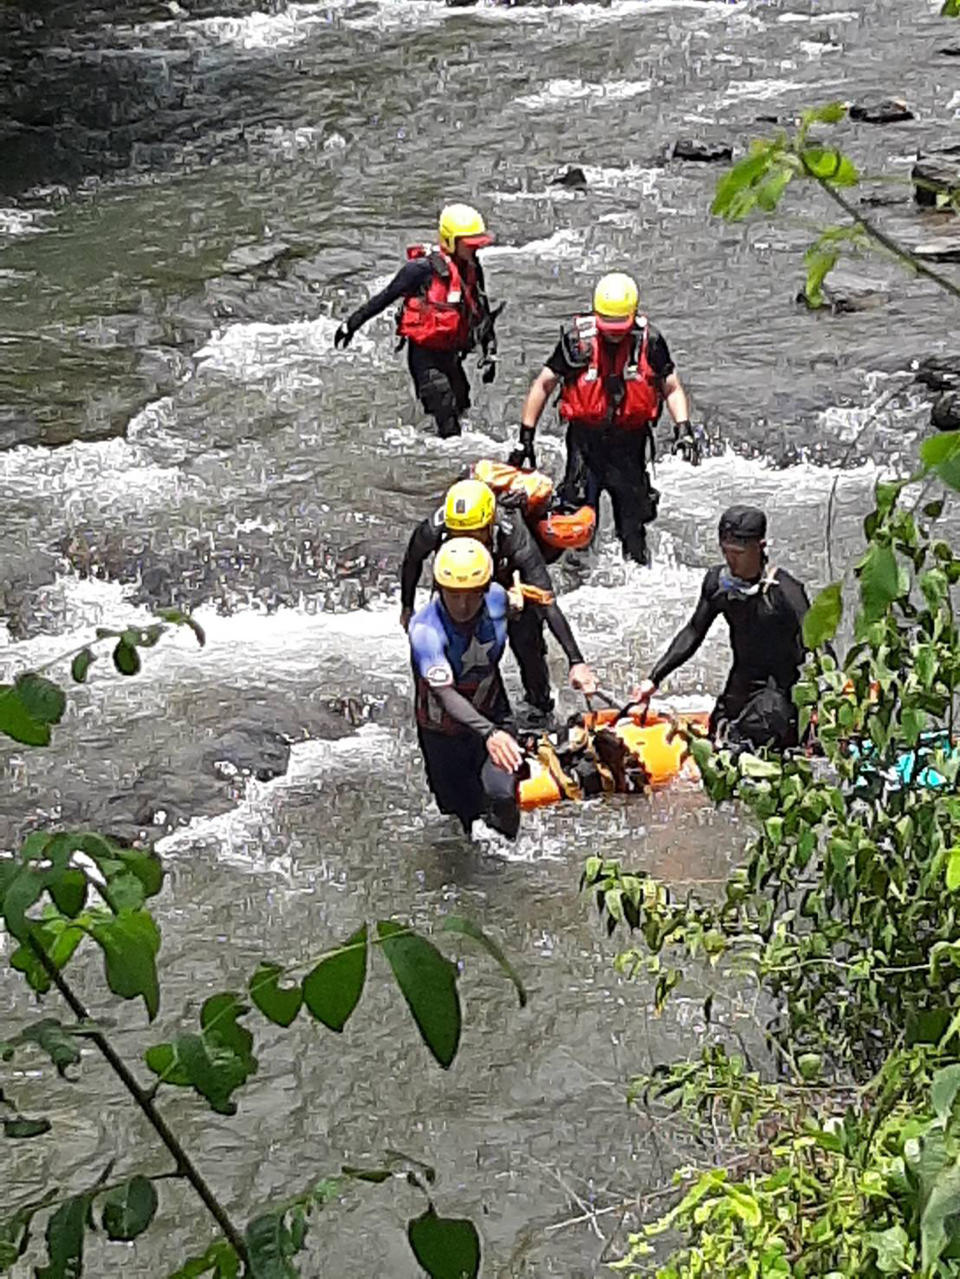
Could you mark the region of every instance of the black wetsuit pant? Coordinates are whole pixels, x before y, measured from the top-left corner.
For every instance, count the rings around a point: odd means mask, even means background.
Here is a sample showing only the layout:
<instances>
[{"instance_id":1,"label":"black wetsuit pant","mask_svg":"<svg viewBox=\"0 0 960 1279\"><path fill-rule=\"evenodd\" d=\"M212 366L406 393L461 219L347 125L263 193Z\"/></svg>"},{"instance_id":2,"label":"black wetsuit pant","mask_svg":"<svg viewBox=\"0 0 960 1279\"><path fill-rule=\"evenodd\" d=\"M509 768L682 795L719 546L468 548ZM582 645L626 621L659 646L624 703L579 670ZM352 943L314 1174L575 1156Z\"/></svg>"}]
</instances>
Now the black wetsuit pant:
<instances>
[{"instance_id":1,"label":"black wetsuit pant","mask_svg":"<svg viewBox=\"0 0 960 1279\"><path fill-rule=\"evenodd\" d=\"M587 504L598 510L600 494L605 491L610 494L616 531L625 557L643 564L650 563L645 527L656 518L659 493L652 485L647 467L648 432L586 427L574 422L569 424L567 434L567 466L559 493L565 502Z\"/></svg>"},{"instance_id":2,"label":"black wetsuit pant","mask_svg":"<svg viewBox=\"0 0 960 1279\"><path fill-rule=\"evenodd\" d=\"M552 712L554 705L547 662L547 650L544 632L544 619L541 609L528 604L519 615L508 621L508 641L519 668L526 702L544 712Z\"/></svg>"},{"instance_id":3,"label":"black wetsuit pant","mask_svg":"<svg viewBox=\"0 0 960 1279\"><path fill-rule=\"evenodd\" d=\"M430 349L408 341L408 366L415 385L415 390L425 412L434 418L438 435L443 438L461 435L460 417L470 405L469 384L463 368L463 356L459 352Z\"/></svg>"},{"instance_id":4,"label":"black wetsuit pant","mask_svg":"<svg viewBox=\"0 0 960 1279\"><path fill-rule=\"evenodd\" d=\"M511 839L515 838L519 829L520 813L516 795L516 777L494 765L487 752L485 741L477 734L469 731L458 734L441 733L418 726L418 737L425 764L428 783L441 812L456 815L468 834L475 819L482 817L492 827Z\"/></svg>"},{"instance_id":5,"label":"black wetsuit pant","mask_svg":"<svg viewBox=\"0 0 960 1279\"><path fill-rule=\"evenodd\" d=\"M711 734L734 746L757 748L764 746L779 750L798 745L798 712L791 699L790 690L781 688L772 677L768 679L751 678L733 670L711 714L709 727Z\"/></svg>"}]
</instances>

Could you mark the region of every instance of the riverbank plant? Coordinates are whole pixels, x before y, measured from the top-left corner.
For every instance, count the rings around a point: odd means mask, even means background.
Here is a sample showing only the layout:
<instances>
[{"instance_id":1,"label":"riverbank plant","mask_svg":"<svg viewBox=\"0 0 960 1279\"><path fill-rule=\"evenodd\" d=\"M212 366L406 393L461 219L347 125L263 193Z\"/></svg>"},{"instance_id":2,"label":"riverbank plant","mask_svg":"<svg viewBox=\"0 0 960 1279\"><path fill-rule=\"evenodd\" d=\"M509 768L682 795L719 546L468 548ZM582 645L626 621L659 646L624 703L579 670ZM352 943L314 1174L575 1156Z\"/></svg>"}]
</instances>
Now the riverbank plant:
<instances>
[{"instance_id":1,"label":"riverbank plant","mask_svg":"<svg viewBox=\"0 0 960 1279\"><path fill-rule=\"evenodd\" d=\"M439 1215L433 1203L433 1172L427 1165L391 1152L375 1167L342 1167L252 1209L246 1221L238 1220L164 1114L161 1101L173 1089L188 1089L219 1118L239 1115L238 1091L258 1073L255 1036L258 1017L283 1030L306 1017L320 1030L341 1033L358 1006L376 951L381 953L433 1061L449 1069L461 1044L460 968L423 934L391 918L359 926L350 936L304 963L287 965L264 959L250 975L245 987L203 997L197 1023L147 1048L137 1070L123 1057L109 1025L90 1016L70 969L78 953L99 949L107 988L118 999L139 1002L149 1024L159 1015L165 972L159 961L162 931L151 906L165 888L164 864L152 849L125 847L94 832L40 829L28 835L17 852L0 856L0 908L7 963L45 1004L43 1015L4 1035L0 1048L5 1077L0 1095L0 1143L39 1142L54 1165L65 1138L44 1114L23 1110L11 1080L43 1067L42 1092L67 1089L76 1083L85 1047L101 1055L118 1090L152 1130L155 1150L145 1150L141 1166L115 1175L112 1159L81 1188L52 1186L15 1208L0 1204L0 1274L35 1255L37 1279L78 1279L84 1272L84 1244L91 1232L124 1246L151 1227L167 1183L186 1185L204 1206L217 1234L181 1264L169 1264L169 1278L294 1279L316 1214L336 1202L349 1187L401 1178L423 1192L425 1210L407 1223L408 1240L419 1266L434 1279L474 1279L481 1266L480 1238L472 1221ZM0 690L0 732L29 746L46 746L66 707L66 692L43 668L21 674ZM140 670L140 649L154 646L171 623L191 627L202 644L205 635L193 619L172 609L155 625L98 633L98 646L109 646L117 671L130 677ZM467 918L447 914L438 931L448 942L478 944L513 982L522 1007L527 995L502 950ZM96 654L97 644L67 655L74 681L84 682ZM156 1173L157 1155L166 1152L170 1166ZM118 1247L117 1274L125 1264L125 1251ZM34 1237L38 1219L43 1221L43 1242Z\"/></svg>"}]
</instances>

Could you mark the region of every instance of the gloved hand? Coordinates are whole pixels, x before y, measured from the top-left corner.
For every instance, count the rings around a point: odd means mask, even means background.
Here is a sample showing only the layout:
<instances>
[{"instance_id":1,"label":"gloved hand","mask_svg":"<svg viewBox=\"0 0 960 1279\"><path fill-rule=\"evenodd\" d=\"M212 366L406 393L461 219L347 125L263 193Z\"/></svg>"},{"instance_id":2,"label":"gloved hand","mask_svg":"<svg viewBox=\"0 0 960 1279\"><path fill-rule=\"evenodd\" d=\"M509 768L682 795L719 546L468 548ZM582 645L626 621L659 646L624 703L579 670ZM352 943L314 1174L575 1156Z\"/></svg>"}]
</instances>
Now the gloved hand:
<instances>
[{"instance_id":1,"label":"gloved hand","mask_svg":"<svg viewBox=\"0 0 960 1279\"><path fill-rule=\"evenodd\" d=\"M481 372L481 379L483 383L489 385L495 380L497 367L497 357L493 354L487 354L482 357L478 363L478 368Z\"/></svg>"},{"instance_id":2,"label":"gloved hand","mask_svg":"<svg viewBox=\"0 0 960 1279\"><path fill-rule=\"evenodd\" d=\"M508 458L508 465L523 468L528 462L530 469L535 469L537 464L533 444L535 433L535 428L521 426L519 434L519 447L511 452Z\"/></svg>"},{"instance_id":3,"label":"gloved hand","mask_svg":"<svg viewBox=\"0 0 960 1279\"><path fill-rule=\"evenodd\" d=\"M336 331L334 338L334 344L336 349L344 349L348 347L354 335L355 330L350 327L348 321L340 324Z\"/></svg>"},{"instance_id":4,"label":"gloved hand","mask_svg":"<svg viewBox=\"0 0 960 1279\"><path fill-rule=\"evenodd\" d=\"M675 424L674 431L673 454L681 456L692 465L696 466L700 464L705 452L706 438L702 427L694 428L689 421L685 421Z\"/></svg>"}]
</instances>

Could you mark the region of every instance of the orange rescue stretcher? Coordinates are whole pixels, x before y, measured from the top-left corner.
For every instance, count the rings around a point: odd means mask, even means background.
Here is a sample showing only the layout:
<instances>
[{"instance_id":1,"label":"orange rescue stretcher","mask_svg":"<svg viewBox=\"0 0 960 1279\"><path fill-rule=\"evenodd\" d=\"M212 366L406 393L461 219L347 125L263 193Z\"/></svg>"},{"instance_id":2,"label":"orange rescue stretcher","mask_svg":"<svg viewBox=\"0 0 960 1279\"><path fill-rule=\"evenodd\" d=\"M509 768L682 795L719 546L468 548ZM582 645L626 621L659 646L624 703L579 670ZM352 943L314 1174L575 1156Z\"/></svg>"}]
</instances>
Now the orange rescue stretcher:
<instances>
[{"instance_id":1,"label":"orange rescue stretcher","mask_svg":"<svg viewBox=\"0 0 960 1279\"><path fill-rule=\"evenodd\" d=\"M528 761L529 775L518 783L519 808L527 810L556 803L564 799L581 800L602 794L635 793L663 786L681 777L695 779L699 774L689 752L684 729L706 734L709 712L666 715L636 710L625 713L614 709L586 712L566 730L566 741L556 743L549 734L540 738Z\"/></svg>"}]
</instances>

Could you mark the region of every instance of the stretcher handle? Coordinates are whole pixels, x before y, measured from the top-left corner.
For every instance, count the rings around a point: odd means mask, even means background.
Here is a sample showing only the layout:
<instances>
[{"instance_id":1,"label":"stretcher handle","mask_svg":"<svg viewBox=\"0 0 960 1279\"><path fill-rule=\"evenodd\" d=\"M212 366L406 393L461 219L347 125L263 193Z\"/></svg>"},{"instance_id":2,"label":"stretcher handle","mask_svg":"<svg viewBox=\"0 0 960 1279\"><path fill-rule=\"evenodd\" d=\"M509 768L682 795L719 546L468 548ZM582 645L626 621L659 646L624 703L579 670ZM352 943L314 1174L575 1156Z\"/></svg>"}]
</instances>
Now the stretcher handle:
<instances>
[{"instance_id":1,"label":"stretcher handle","mask_svg":"<svg viewBox=\"0 0 960 1279\"><path fill-rule=\"evenodd\" d=\"M617 716L614 722L618 723L629 716L632 707L639 704L631 699L624 703L622 698L617 697L606 690L598 687L593 694L584 694L589 708L593 706L591 701L595 698L605 703L609 708L617 710ZM645 724L649 710L649 702L644 707L640 720L641 727Z\"/></svg>"}]
</instances>

